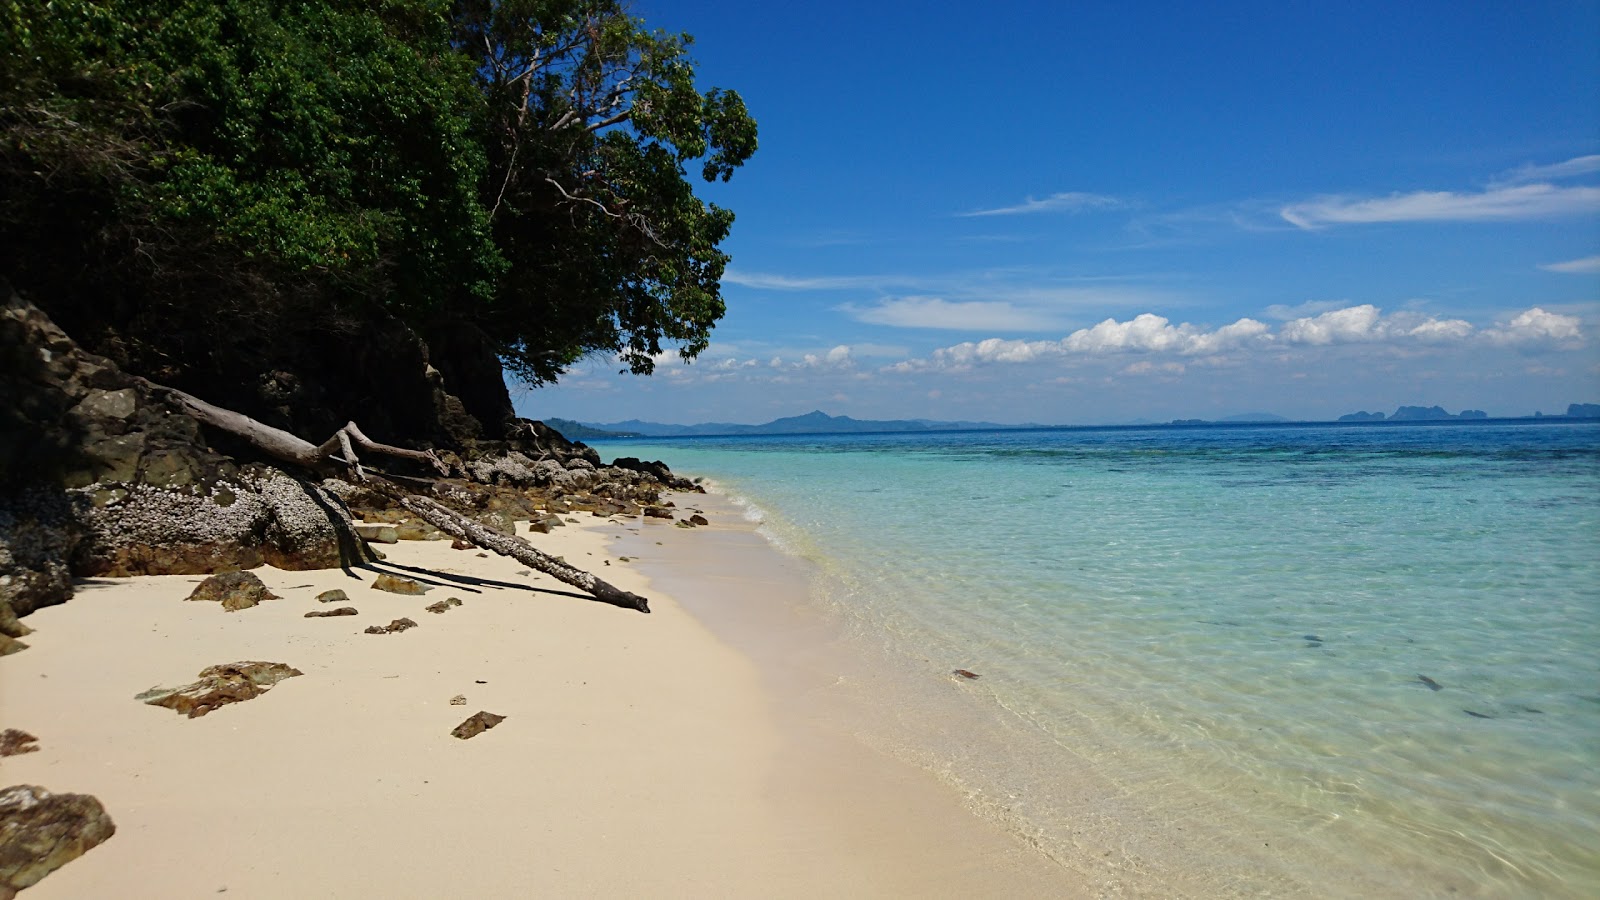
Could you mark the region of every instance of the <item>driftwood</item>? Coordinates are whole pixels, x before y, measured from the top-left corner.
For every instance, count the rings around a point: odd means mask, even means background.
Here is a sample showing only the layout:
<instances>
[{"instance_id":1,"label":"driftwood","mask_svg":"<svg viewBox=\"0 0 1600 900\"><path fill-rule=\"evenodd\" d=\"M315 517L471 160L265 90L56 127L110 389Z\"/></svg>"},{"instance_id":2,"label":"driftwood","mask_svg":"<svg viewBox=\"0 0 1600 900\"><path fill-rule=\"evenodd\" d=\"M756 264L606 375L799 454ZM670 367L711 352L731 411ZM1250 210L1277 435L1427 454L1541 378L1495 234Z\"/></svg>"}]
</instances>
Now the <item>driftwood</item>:
<instances>
[{"instance_id":1,"label":"driftwood","mask_svg":"<svg viewBox=\"0 0 1600 900\"><path fill-rule=\"evenodd\" d=\"M379 474L366 472L354 450L428 462L444 476L449 469L432 451L416 451L378 443L366 437L354 422L348 423L320 446L231 410L212 405L185 392L140 379L157 396L168 400L202 423L242 439L270 457L324 474L331 474L378 491L447 534L514 559L584 591L604 603L649 613L648 598L620 589L586 571L574 567L535 548L522 538L499 533L429 498L420 495Z\"/></svg>"}]
</instances>

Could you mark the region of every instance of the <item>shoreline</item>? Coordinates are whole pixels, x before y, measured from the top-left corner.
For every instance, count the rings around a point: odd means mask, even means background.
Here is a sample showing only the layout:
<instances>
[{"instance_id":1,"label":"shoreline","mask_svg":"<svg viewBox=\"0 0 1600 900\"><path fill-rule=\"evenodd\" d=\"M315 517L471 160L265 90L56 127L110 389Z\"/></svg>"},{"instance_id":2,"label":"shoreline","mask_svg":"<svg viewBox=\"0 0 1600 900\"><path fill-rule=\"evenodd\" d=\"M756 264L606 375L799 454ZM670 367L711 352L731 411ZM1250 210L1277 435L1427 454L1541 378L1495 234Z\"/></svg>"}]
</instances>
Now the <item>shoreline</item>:
<instances>
[{"instance_id":1,"label":"shoreline","mask_svg":"<svg viewBox=\"0 0 1600 900\"><path fill-rule=\"evenodd\" d=\"M786 716L781 690L766 682L756 662L715 634L681 601L693 592L709 603L751 593L781 554L763 541L743 577L653 582L620 546L670 533L674 546L717 535L718 525L696 529L584 516L534 543L653 601L649 617L590 601L511 560L430 541L385 545L388 561L353 571L254 569L279 598L235 613L184 599L204 575L83 580L73 601L30 615L30 650L0 660L0 725L36 734L40 750L0 761L6 783L37 783L52 791L95 795L118 826L114 836L29 889L28 897L343 896L707 895L711 896L1088 895L1089 884L963 808L961 798L928 773ZM190 720L133 698L151 685L182 685L206 666L242 660L281 661L303 671L260 697ZM321 590L344 588L360 616L305 619ZM388 595L366 586L384 570L437 585L425 596ZM461 742L450 729L480 709L508 717L496 729ZM421 626L396 635L362 633L403 615ZM437 616L422 607L453 595L464 604Z\"/></svg>"}]
</instances>

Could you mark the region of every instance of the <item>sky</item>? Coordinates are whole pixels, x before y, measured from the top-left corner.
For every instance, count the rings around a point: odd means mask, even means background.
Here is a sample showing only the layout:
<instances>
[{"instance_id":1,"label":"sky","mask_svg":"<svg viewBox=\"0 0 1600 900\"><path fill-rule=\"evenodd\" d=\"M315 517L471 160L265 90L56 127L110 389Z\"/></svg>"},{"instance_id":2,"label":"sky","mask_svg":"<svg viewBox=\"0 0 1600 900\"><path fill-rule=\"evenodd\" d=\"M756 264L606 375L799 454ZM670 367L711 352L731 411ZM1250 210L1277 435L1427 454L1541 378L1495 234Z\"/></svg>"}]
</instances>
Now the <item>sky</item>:
<instances>
[{"instance_id":1,"label":"sky","mask_svg":"<svg viewBox=\"0 0 1600 900\"><path fill-rule=\"evenodd\" d=\"M655 28L692 33L701 86L738 90L760 125L760 150L727 184L701 185L701 198L736 211L723 292L728 309L707 350L689 365L665 353L652 377L619 375L616 359L589 358L552 387L510 386L521 415L586 421L760 422L819 409L834 415L1067 425L1269 413L1308 421L1411 405L1482 409L1492 416L1563 412L1570 402L1600 402L1600 2L1260 2L760 3L731 0L637 0L633 11Z\"/></svg>"}]
</instances>

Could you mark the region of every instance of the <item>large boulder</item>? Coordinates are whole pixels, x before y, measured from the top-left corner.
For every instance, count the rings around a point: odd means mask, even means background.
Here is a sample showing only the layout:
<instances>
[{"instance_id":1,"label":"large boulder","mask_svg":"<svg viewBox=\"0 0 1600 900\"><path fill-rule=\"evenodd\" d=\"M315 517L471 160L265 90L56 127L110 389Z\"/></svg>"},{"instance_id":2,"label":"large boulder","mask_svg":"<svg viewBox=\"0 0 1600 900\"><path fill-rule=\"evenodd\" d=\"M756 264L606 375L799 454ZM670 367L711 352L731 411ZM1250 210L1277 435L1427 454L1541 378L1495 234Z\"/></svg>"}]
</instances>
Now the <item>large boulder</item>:
<instances>
[{"instance_id":1,"label":"large boulder","mask_svg":"<svg viewBox=\"0 0 1600 900\"><path fill-rule=\"evenodd\" d=\"M0 790L0 900L8 900L112 836L115 832L115 825L99 801L92 796L76 794L54 794L36 785L14 785Z\"/></svg>"},{"instance_id":2,"label":"large boulder","mask_svg":"<svg viewBox=\"0 0 1600 900\"><path fill-rule=\"evenodd\" d=\"M344 505L324 486L263 463L241 463L211 446L195 420L157 399L146 384L122 371L111 360L84 351L38 308L0 285L0 395L7 399L0 407L0 598L18 617L70 598L72 577L213 573L270 564L287 569L324 568L371 560L370 552L353 535Z\"/></svg>"}]
</instances>

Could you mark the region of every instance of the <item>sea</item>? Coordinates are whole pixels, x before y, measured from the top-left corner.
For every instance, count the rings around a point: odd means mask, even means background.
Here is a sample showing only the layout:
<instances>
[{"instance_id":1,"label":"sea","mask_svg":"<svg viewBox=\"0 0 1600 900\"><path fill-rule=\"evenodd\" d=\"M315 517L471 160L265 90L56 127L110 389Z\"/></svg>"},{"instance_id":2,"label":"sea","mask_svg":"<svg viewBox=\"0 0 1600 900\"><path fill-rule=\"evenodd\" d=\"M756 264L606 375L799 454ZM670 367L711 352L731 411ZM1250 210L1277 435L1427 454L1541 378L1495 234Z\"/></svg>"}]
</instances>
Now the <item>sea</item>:
<instances>
[{"instance_id":1,"label":"sea","mask_svg":"<svg viewBox=\"0 0 1600 900\"><path fill-rule=\"evenodd\" d=\"M829 435L658 438L593 442L602 455L654 458L734 499L775 546L815 566L812 599L860 649L927 690L897 689L863 739L920 764L965 792L975 807L1066 864L1103 854L1110 884L1165 870L1203 873L1182 892L1218 896L1600 897L1600 422L1493 421L1425 424L1172 426Z\"/></svg>"}]
</instances>

